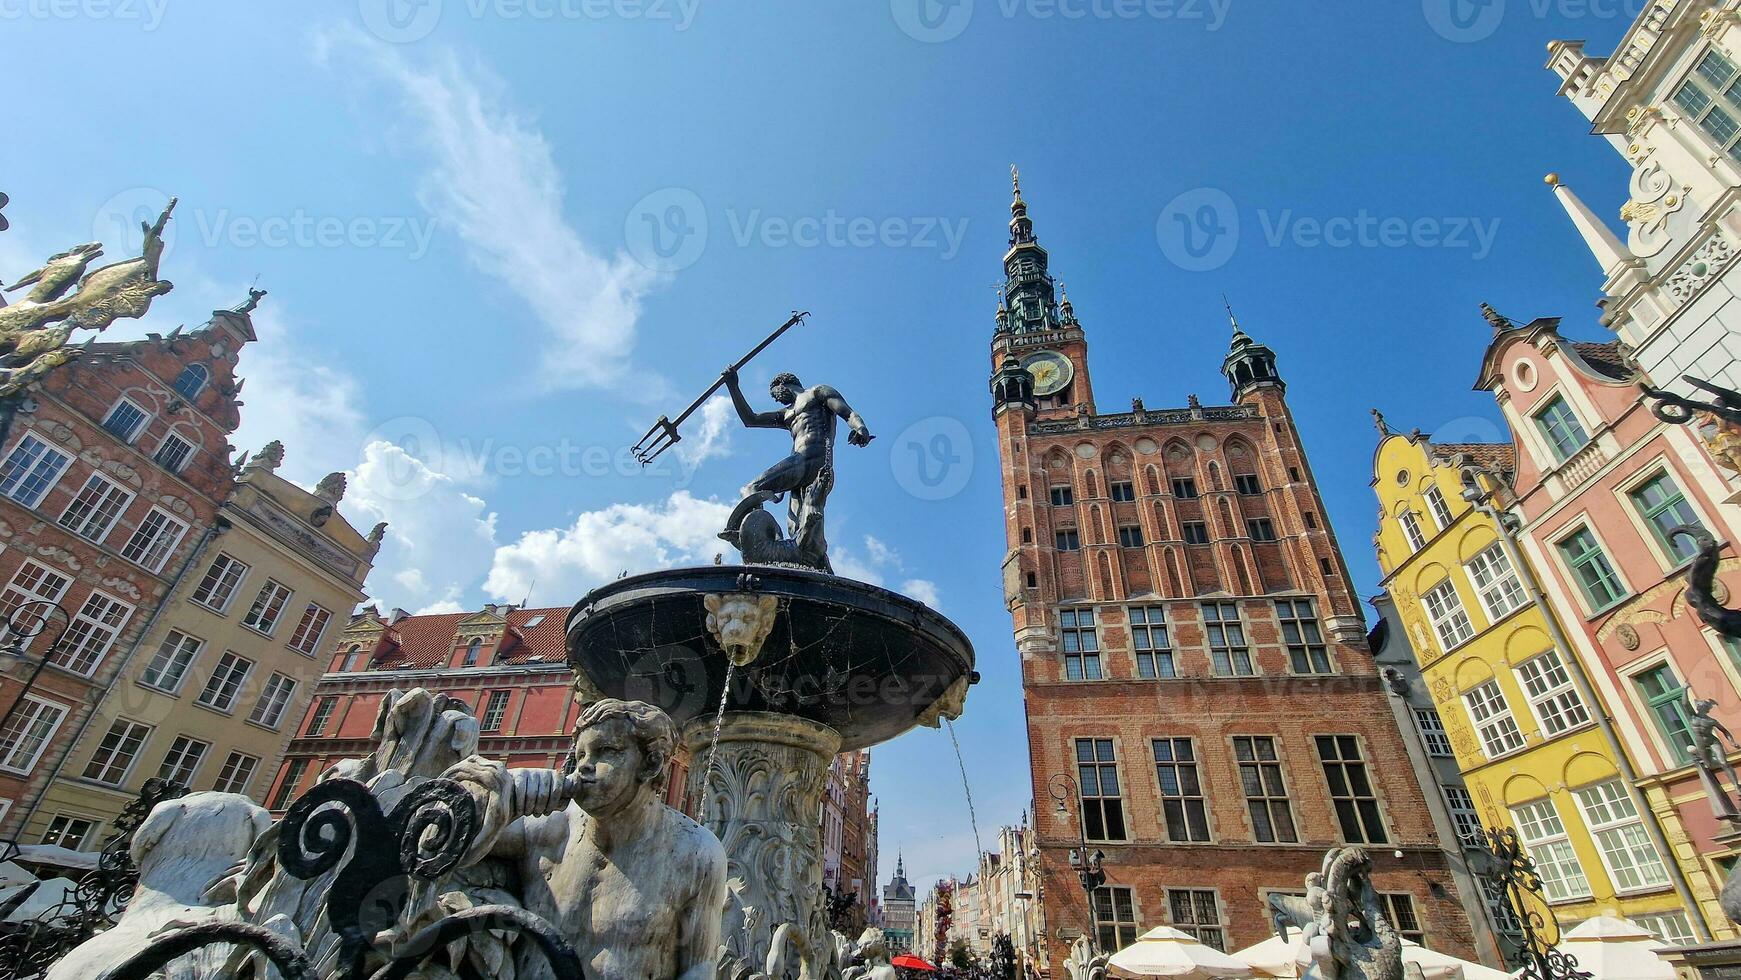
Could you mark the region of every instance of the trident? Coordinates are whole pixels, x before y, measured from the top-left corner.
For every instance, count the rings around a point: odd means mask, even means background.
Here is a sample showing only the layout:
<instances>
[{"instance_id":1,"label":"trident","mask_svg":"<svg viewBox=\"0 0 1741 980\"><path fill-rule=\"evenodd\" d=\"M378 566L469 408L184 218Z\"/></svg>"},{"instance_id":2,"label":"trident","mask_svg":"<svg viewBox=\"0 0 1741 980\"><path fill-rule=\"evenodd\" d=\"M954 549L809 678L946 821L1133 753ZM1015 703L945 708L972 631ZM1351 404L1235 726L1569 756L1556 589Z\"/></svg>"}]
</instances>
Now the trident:
<instances>
[{"instance_id":1,"label":"trident","mask_svg":"<svg viewBox=\"0 0 1741 980\"><path fill-rule=\"evenodd\" d=\"M665 451L682 440L677 429L724 384L724 373L673 420L662 415L632 449L635 458L645 467ZM804 321L810 314L806 312L794 312L792 316L765 339L731 366L732 371L739 370L792 327Z\"/></svg>"}]
</instances>

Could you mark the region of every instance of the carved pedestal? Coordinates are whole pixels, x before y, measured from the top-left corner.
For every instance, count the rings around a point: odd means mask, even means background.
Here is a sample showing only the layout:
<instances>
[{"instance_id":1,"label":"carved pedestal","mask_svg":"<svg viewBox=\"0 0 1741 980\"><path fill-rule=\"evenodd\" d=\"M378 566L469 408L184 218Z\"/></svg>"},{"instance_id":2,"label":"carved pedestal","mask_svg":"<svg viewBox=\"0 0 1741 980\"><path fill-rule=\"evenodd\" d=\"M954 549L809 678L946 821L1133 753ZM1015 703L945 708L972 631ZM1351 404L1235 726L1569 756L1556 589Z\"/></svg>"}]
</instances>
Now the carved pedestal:
<instances>
[{"instance_id":1,"label":"carved pedestal","mask_svg":"<svg viewBox=\"0 0 1741 980\"><path fill-rule=\"evenodd\" d=\"M821 900L823 874L819 816L829 764L839 749L842 737L830 727L788 715L758 712L726 713L713 766L707 765L714 719L700 717L685 727L684 738L692 759L686 796L698 802L698 815L725 845L736 899L729 904L721 938L750 966L760 971L769 961L770 950L783 960L809 954L814 957L808 975L817 976L826 964L830 942Z\"/></svg>"}]
</instances>

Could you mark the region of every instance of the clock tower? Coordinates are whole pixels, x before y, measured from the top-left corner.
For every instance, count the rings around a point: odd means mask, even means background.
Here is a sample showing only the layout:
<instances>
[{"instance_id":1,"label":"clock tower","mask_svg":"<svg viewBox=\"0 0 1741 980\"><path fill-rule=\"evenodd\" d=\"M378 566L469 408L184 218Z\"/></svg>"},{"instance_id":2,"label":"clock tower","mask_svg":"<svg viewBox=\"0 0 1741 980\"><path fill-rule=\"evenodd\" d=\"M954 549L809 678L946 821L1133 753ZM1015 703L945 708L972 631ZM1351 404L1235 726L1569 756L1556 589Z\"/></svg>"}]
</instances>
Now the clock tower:
<instances>
[{"instance_id":1,"label":"clock tower","mask_svg":"<svg viewBox=\"0 0 1741 980\"><path fill-rule=\"evenodd\" d=\"M1049 253L1038 243L1019 182L1019 173L1012 167L1013 200L1011 206L1009 249L1004 257L1005 282L1000 297L992 355L994 371L1002 369L1007 358L1013 356L1033 377L1035 406L1043 417L1095 412L1095 407L1088 369L1086 341L1070 302L1049 272Z\"/></svg>"}]
</instances>

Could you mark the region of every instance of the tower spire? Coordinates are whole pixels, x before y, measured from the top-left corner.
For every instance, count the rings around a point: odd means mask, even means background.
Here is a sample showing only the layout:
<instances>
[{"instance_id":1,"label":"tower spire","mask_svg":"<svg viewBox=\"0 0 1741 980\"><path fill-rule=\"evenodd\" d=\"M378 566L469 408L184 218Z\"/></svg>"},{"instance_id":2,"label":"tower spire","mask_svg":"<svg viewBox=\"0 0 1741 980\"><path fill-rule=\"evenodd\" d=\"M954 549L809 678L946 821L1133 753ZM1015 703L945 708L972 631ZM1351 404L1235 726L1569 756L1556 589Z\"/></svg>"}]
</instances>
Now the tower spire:
<instances>
[{"instance_id":1,"label":"tower spire","mask_svg":"<svg viewBox=\"0 0 1741 980\"><path fill-rule=\"evenodd\" d=\"M1224 295L1224 301L1233 331L1229 352L1223 364L1222 372L1229 382L1236 401L1252 389L1260 386L1286 387L1276 370L1276 359L1274 351L1266 345L1257 342L1243 330L1233 313L1231 306Z\"/></svg>"},{"instance_id":2,"label":"tower spire","mask_svg":"<svg viewBox=\"0 0 1741 980\"><path fill-rule=\"evenodd\" d=\"M1033 224L1028 215L1027 204L1022 196L1018 168L1013 163L1010 168L1013 192L1011 208L1012 218L1010 224L1011 233L1010 246L1026 243L1032 243L1036 241L1033 230Z\"/></svg>"},{"instance_id":3,"label":"tower spire","mask_svg":"<svg viewBox=\"0 0 1741 980\"><path fill-rule=\"evenodd\" d=\"M1011 165L1012 194L1009 247L1004 259L1005 280L1002 292L1008 315L999 317L999 332L1027 333L1056 329L1063 325L1055 294L1055 284L1048 270L1049 259L1045 249L1038 243L1021 187L1019 169Z\"/></svg>"}]
</instances>

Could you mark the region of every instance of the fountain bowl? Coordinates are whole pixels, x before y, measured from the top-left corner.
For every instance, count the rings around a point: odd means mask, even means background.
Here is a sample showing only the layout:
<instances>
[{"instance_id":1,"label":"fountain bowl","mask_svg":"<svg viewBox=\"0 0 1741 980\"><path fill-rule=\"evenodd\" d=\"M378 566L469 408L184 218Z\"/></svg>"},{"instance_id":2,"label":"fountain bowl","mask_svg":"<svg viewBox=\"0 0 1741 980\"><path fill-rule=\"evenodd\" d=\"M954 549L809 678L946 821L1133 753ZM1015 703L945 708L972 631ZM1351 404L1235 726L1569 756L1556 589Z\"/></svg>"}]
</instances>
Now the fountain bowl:
<instances>
[{"instance_id":1,"label":"fountain bowl","mask_svg":"<svg viewBox=\"0 0 1741 980\"><path fill-rule=\"evenodd\" d=\"M971 642L957 626L923 603L887 589L810 570L778 566L716 565L663 570L619 579L588 594L572 609L565 623L569 663L580 685L592 687L595 694L651 703L665 710L680 727L717 712L724 692L727 712L767 712L796 716L839 732L843 751L885 742L924 722L935 724L933 706L953 690L956 697L978 679ZM777 602L770 631L753 661L732 671L731 691L725 692L730 657L708 625L709 596L773 596Z\"/></svg>"}]
</instances>

